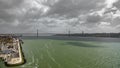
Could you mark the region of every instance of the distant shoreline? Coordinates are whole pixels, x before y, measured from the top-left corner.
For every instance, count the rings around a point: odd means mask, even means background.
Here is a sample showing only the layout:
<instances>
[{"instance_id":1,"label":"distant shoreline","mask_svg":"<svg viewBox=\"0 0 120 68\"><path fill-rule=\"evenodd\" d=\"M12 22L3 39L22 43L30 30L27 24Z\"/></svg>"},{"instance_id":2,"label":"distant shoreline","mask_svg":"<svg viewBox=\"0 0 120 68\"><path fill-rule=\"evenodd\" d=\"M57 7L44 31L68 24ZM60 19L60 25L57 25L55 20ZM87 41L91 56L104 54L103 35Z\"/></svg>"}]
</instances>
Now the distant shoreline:
<instances>
[{"instance_id":1,"label":"distant shoreline","mask_svg":"<svg viewBox=\"0 0 120 68\"><path fill-rule=\"evenodd\" d=\"M113 38L120 38L120 33L77 33L71 34L72 33L68 34L57 34L53 36L70 36L83 37L103 37L110 38L108 37Z\"/></svg>"},{"instance_id":2,"label":"distant shoreline","mask_svg":"<svg viewBox=\"0 0 120 68\"><path fill-rule=\"evenodd\" d=\"M34 39L32 40L39 39L45 39L58 40L69 40L82 41L97 41L106 42L104 41L109 42L120 42L120 38L116 38L108 37L84 37L72 36L68 37L70 36L37 36L39 37L33 36L23 36L22 38L23 40L28 39Z\"/></svg>"}]
</instances>

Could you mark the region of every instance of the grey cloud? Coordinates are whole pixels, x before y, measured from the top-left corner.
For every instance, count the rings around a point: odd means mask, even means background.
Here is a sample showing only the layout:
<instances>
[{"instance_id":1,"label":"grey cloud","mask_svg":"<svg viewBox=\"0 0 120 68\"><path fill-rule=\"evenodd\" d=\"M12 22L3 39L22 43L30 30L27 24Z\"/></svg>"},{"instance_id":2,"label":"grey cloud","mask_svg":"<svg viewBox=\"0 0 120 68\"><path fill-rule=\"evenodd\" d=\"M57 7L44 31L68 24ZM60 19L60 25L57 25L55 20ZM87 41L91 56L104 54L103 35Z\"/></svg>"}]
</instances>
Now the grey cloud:
<instances>
[{"instance_id":1,"label":"grey cloud","mask_svg":"<svg viewBox=\"0 0 120 68\"><path fill-rule=\"evenodd\" d=\"M23 24L19 24L19 26L14 26L10 23L4 23L0 24L0 33L12 33L12 32L16 33L19 32L17 33L28 32L29 34L30 28L33 26L31 25Z\"/></svg>"},{"instance_id":2,"label":"grey cloud","mask_svg":"<svg viewBox=\"0 0 120 68\"><path fill-rule=\"evenodd\" d=\"M120 9L120 0L117 1L117 2L113 4L114 6Z\"/></svg>"},{"instance_id":3,"label":"grey cloud","mask_svg":"<svg viewBox=\"0 0 120 68\"><path fill-rule=\"evenodd\" d=\"M4 21L8 22L15 21L13 20L17 17L11 14L8 14L8 13L2 10L0 10L0 19L4 20Z\"/></svg>"},{"instance_id":4,"label":"grey cloud","mask_svg":"<svg viewBox=\"0 0 120 68\"><path fill-rule=\"evenodd\" d=\"M105 7L102 6L102 7L97 4L100 3L104 3L105 0L57 0L43 0L44 2L40 2L41 0L29 0L31 1L24 0L0 0L0 31L3 32L34 32L34 29L38 29L42 32L67 32L69 28L73 31L71 32L82 32L80 31L85 30L88 32L101 32L103 30L104 32L104 27L103 29L101 28L96 28L98 27L100 22L104 21L106 22L110 22L111 18L108 18L107 14L114 11L110 9L109 11L107 8L108 12L104 13L106 14L102 16L96 15L90 15L91 12L94 12ZM115 27L120 24L119 23L120 19L118 18L117 18L113 20L111 26ZM46 6L51 10L49 10L45 12L47 13L43 14L45 6ZM119 3L115 3L117 4L113 4L117 7L120 8L118 5L119 5ZM35 3L35 5L33 5L34 2L38 4L38 7ZM41 9L40 6L44 6ZM99 29L100 29L102 30L100 31ZM27 3L25 2L27 1ZM79 17L80 16L82 17Z\"/></svg>"},{"instance_id":5,"label":"grey cloud","mask_svg":"<svg viewBox=\"0 0 120 68\"><path fill-rule=\"evenodd\" d=\"M11 10L15 8L19 8L20 6L23 2L23 0L0 0L0 19L4 20L4 22L5 20L7 24L8 23L13 21L17 18L17 14L13 13L14 14L9 14L13 12L8 10Z\"/></svg>"},{"instance_id":6,"label":"grey cloud","mask_svg":"<svg viewBox=\"0 0 120 68\"><path fill-rule=\"evenodd\" d=\"M60 1L53 6L52 5L50 12L49 10L49 14L55 14L64 15L68 15L69 17L72 16L72 17L77 16L81 13L85 13L88 12L93 9L98 8L97 4L95 3L100 2L102 1L100 0L60 0Z\"/></svg>"},{"instance_id":7,"label":"grey cloud","mask_svg":"<svg viewBox=\"0 0 120 68\"><path fill-rule=\"evenodd\" d=\"M93 28L97 27L100 22L103 21L104 18L99 15L95 14L87 13L89 14L85 14L78 17L80 18L78 18L79 24L76 25L81 25L88 28Z\"/></svg>"},{"instance_id":8,"label":"grey cloud","mask_svg":"<svg viewBox=\"0 0 120 68\"><path fill-rule=\"evenodd\" d=\"M117 9L112 9L111 8L107 9L104 13L105 14L112 12L114 15L116 13Z\"/></svg>"},{"instance_id":9,"label":"grey cloud","mask_svg":"<svg viewBox=\"0 0 120 68\"><path fill-rule=\"evenodd\" d=\"M90 23L97 23L103 19L98 15L90 15L88 16L87 17L87 22Z\"/></svg>"},{"instance_id":10,"label":"grey cloud","mask_svg":"<svg viewBox=\"0 0 120 68\"><path fill-rule=\"evenodd\" d=\"M113 26L115 26L120 25L120 18L118 17L114 19L113 20L111 24Z\"/></svg>"},{"instance_id":11,"label":"grey cloud","mask_svg":"<svg viewBox=\"0 0 120 68\"><path fill-rule=\"evenodd\" d=\"M0 0L0 9L6 9L13 8L17 6L22 5L20 4L24 1L22 0Z\"/></svg>"}]
</instances>

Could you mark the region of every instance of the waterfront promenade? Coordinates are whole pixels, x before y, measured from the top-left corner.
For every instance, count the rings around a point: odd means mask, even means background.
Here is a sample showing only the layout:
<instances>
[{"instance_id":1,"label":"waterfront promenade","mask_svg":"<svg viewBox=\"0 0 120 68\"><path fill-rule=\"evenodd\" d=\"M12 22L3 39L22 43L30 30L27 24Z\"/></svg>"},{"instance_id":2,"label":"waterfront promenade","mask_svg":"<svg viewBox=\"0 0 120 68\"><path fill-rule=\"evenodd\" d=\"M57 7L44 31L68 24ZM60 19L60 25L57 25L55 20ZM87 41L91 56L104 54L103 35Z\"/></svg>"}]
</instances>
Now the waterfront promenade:
<instances>
[{"instance_id":1,"label":"waterfront promenade","mask_svg":"<svg viewBox=\"0 0 120 68\"><path fill-rule=\"evenodd\" d=\"M4 60L2 61L4 61L6 66L11 66L20 65L24 63L25 62L23 56L23 54L21 46L21 42L19 38L14 38L11 36L2 36L0 39L2 40L0 46L0 58Z\"/></svg>"},{"instance_id":2,"label":"waterfront promenade","mask_svg":"<svg viewBox=\"0 0 120 68\"><path fill-rule=\"evenodd\" d=\"M16 46L18 47L19 57L15 58L12 58L11 61L10 61L6 63L12 65L15 64L23 63L22 55L20 45L21 47L19 40L18 39L16 40L17 44Z\"/></svg>"}]
</instances>

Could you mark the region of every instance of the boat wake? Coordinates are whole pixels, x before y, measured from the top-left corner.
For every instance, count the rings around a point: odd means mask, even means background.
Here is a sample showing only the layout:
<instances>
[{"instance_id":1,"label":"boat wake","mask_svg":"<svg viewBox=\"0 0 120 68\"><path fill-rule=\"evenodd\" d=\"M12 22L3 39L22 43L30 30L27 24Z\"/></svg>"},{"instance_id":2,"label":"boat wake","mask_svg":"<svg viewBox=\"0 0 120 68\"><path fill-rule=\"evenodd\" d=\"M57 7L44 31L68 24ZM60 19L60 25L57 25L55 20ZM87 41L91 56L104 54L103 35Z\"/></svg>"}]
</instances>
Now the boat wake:
<instances>
[{"instance_id":1,"label":"boat wake","mask_svg":"<svg viewBox=\"0 0 120 68\"><path fill-rule=\"evenodd\" d=\"M49 51L48 48L49 48L48 45L45 45L47 49L46 50L47 53L49 57L54 63L58 65L59 68L61 68L61 64L58 63Z\"/></svg>"},{"instance_id":2,"label":"boat wake","mask_svg":"<svg viewBox=\"0 0 120 68\"><path fill-rule=\"evenodd\" d=\"M31 50L30 55L33 57L30 58L31 60L27 62L29 63L25 63L27 64L20 66L23 68L38 68L38 59L36 58L35 57L33 52Z\"/></svg>"}]
</instances>

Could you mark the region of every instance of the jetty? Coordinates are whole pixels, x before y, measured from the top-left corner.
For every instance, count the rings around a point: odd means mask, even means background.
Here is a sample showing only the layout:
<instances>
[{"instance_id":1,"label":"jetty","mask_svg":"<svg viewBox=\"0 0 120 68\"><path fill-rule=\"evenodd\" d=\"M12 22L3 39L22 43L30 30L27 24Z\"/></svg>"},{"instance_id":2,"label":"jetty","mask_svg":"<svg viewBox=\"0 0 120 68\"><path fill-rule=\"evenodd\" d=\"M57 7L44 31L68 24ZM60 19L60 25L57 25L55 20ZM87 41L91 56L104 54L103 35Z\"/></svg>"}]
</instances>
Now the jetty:
<instances>
[{"instance_id":1,"label":"jetty","mask_svg":"<svg viewBox=\"0 0 120 68\"><path fill-rule=\"evenodd\" d=\"M24 55L23 54L21 44L22 42L23 41L16 36L12 35L0 35L0 57L4 62L6 66L15 66L20 65L25 63Z\"/></svg>"}]
</instances>

